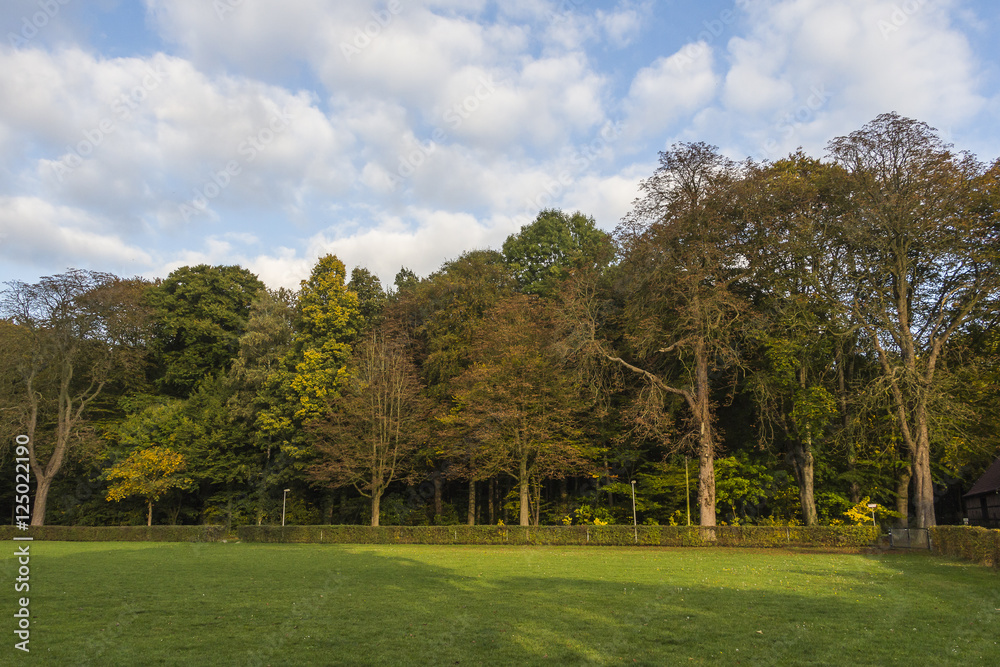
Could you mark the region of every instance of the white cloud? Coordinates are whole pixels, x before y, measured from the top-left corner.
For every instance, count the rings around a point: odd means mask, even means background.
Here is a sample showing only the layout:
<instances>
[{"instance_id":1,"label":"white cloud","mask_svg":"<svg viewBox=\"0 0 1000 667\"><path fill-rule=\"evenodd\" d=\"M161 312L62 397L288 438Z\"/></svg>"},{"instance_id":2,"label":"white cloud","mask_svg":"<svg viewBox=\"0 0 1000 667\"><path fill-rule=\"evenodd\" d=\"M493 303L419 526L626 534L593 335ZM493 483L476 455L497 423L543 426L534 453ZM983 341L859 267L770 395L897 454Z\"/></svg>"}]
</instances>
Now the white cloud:
<instances>
[{"instance_id":1,"label":"white cloud","mask_svg":"<svg viewBox=\"0 0 1000 667\"><path fill-rule=\"evenodd\" d=\"M763 154L772 158L801 146L815 154L822 154L826 141L857 128L880 113L893 110L943 127L969 120L985 107L976 71L978 67L967 37L952 25L953 1L904 3L864 0L790 0L768 3L743 1L738 4L747 13L748 35L730 40L728 47L729 68L722 103L724 113L703 115L727 126L700 127L724 137L750 137L752 147L770 146Z\"/></svg>"},{"instance_id":2,"label":"white cloud","mask_svg":"<svg viewBox=\"0 0 1000 667\"><path fill-rule=\"evenodd\" d=\"M690 44L671 56L658 58L655 62L639 71L633 79L627 98L624 103L627 113L627 124L630 135L654 136L674 125L685 115L706 104L714 98L718 83L714 72L712 47L703 42Z\"/></svg>"},{"instance_id":3,"label":"white cloud","mask_svg":"<svg viewBox=\"0 0 1000 667\"><path fill-rule=\"evenodd\" d=\"M151 264L152 258L146 251L128 244L119 236L109 231L109 223L79 209L57 206L41 199L29 197L0 197L0 256L5 265L60 265L64 267L107 270L111 267L120 272L141 272Z\"/></svg>"}]
</instances>

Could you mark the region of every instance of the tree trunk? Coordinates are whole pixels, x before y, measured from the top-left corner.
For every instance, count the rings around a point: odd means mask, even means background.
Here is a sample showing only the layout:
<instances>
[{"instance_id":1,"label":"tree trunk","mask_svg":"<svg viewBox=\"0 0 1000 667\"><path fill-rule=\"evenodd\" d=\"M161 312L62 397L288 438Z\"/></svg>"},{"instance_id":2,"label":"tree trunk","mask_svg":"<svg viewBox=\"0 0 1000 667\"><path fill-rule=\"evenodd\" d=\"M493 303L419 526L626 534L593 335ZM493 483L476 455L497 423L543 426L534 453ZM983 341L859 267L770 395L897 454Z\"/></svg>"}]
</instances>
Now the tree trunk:
<instances>
[{"instance_id":1,"label":"tree trunk","mask_svg":"<svg viewBox=\"0 0 1000 667\"><path fill-rule=\"evenodd\" d=\"M798 487L803 520L806 526L812 526L817 524L818 518L815 502L814 485L814 466L815 462L809 437L807 436L806 442L793 442L791 450L791 458L793 470Z\"/></svg>"},{"instance_id":2,"label":"tree trunk","mask_svg":"<svg viewBox=\"0 0 1000 667\"><path fill-rule=\"evenodd\" d=\"M434 512L435 523L436 525L439 521L443 511L442 490L443 485L440 472L436 471L433 475L434 499Z\"/></svg>"},{"instance_id":3,"label":"tree trunk","mask_svg":"<svg viewBox=\"0 0 1000 667\"><path fill-rule=\"evenodd\" d=\"M911 466L907 465L902 470L899 479L897 480L896 507L896 511L900 514L900 518L897 520L900 527L906 527L908 523L909 487L911 476Z\"/></svg>"},{"instance_id":4,"label":"tree trunk","mask_svg":"<svg viewBox=\"0 0 1000 667\"><path fill-rule=\"evenodd\" d=\"M469 481L468 506L467 522L469 526L475 525L476 509L476 485L475 480L471 479Z\"/></svg>"},{"instance_id":5,"label":"tree trunk","mask_svg":"<svg viewBox=\"0 0 1000 667\"><path fill-rule=\"evenodd\" d=\"M533 498L533 508L532 525L536 526L540 525L540 510L541 498L542 482L539 480L534 483Z\"/></svg>"},{"instance_id":6,"label":"tree trunk","mask_svg":"<svg viewBox=\"0 0 1000 667\"><path fill-rule=\"evenodd\" d=\"M841 341L837 343L836 350L837 385L838 404L841 420L841 427L844 433L849 433L850 419L848 409L847 373ZM860 500L860 488L854 475L856 469L857 453L855 441L851 438L847 444L847 466L851 477L849 489L849 495L852 503L857 504Z\"/></svg>"},{"instance_id":7,"label":"tree trunk","mask_svg":"<svg viewBox=\"0 0 1000 667\"><path fill-rule=\"evenodd\" d=\"M371 507L372 511L371 520L371 525L375 527L379 526L381 492L374 490L371 497Z\"/></svg>"},{"instance_id":8,"label":"tree trunk","mask_svg":"<svg viewBox=\"0 0 1000 667\"><path fill-rule=\"evenodd\" d=\"M921 403L916 407L917 431L916 445L913 457L915 486L914 491L914 501L916 512L917 524L918 528L928 528L936 525L933 484L930 462L930 453L929 432L926 413L926 406Z\"/></svg>"},{"instance_id":9,"label":"tree trunk","mask_svg":"<svg viewBox=\"0 0 1000 667\"><path fill-rule=\"evenodd\" d=\"M31 526L43 526L46 512L47 497L52 481L52 477L43 477L36 474L36 487L35 500L32 512Z\"/></svg>"},{"instance_id":10,"label":"tree trunk","mask_svg":"<svg viewBox=\"0 0 1000 667\"><path fill-rule=\"evenodd\" d=\"M496 489L495 490L496 482L495 478L491 477L488 483L487 495L488 509L488 517L490 525L496 524L494 500Z\"/></svg>"},{"instance_id":11,"label":"tree trunk","mask_svg":"<svg viewBox=\"0 0 1000 667\"><path fill-rule=\"evenodd\" d=\"M716 496L714 466L714 441L711 417L708 372L708 357L703 342L699 341L695 346L696 366L695 406L696 422L700 427L698 452L699 460L699 486L698 490L700 525L704 527L716 527Z\"/></svg>"},{"instance_id":12,"label":"tree trunk","mask_svg":"<svg viewBox=\"0 0 1000 667\"><path fill-rule=\"evenodd\" d=\"M147 526L151 527L152 523L152 517L153 503L152 501L148 501L148 515Z\"/></svg>"},{"instance_id":13,"label":"tree trunk","mask_svg":"<svg viewBox=\"0 0 1000 667\"><path fill-rule=\"evenodd\" d=\"M527 457L524 453L521 457L519 467L519 525L526 526L530 525L529 502L529 482L527 470Z\"/></svg>"}]
</instances>

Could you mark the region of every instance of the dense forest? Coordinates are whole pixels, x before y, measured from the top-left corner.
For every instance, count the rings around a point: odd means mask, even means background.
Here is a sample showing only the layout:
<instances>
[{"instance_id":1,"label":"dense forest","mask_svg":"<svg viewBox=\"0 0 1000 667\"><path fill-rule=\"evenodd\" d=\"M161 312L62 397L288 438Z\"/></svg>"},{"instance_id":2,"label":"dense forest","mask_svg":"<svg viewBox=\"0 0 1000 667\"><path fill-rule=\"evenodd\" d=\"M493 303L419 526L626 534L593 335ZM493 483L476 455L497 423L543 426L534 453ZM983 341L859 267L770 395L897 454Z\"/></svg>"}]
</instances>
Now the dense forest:
<instances>
[{"instance_id":1,"label":"dense forest","mask_svg":"<svg viewBox=\"0 0 1000 667\"><path fill-rule=\"evenodd\" d=\"M950 147L925 123L886 113L861 129L831 141L822 160L799 152L774 162L733 162L705 143L679 143L662 153L629 212L610 235L585 214L545 210L495 250L470 250L424 278L403 267L391 285L330 255L320 258L297 292L270 289L241 266L186 266L155 282L75 269L31 283L7 282L0 303L0 453L8 471L18 442L29 450L34 496L32 524L217 523L497 524L632 523L634 502L640 524L830 524L872 521L866 503L877 502L880 522L922 526L961 521L961 495L999 454L1000 162L987 165ZM13 473L0 480L0 496L14 500Z\"/></svg>"}]
</instances>

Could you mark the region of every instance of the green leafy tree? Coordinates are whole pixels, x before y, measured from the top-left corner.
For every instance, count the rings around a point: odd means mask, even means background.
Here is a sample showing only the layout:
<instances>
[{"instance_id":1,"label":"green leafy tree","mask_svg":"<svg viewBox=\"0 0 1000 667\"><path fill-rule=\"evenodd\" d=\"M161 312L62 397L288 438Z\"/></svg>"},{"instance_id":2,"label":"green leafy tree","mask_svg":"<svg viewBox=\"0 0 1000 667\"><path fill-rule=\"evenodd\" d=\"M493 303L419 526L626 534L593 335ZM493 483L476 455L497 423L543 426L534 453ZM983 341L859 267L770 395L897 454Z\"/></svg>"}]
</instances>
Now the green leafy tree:
<instances>
[{"instance_id":1,"label":"green leafy tree","mask_svg":"<svg viewBox=\"0 0 1000 667\"><path fill-rule=\"evenodd\" d=\"M799 152L779 161L752 169L745 179L739 192L749 218L759 223L758 242L752 259L756 330L753 336L762 347L748 384L758 405L764 439L786 443L788 459L798 486L804 524L813 526L818 520L814 494L816 450L831 433L839 412L834 383L844 359L843 343L851 329L843 298L850 293L846 253L832 233L847 207L848 196L846 173L839 167L814 160Z\"/></svg>"},{"instance_id":2,"label":"green leafy tree","mask_svg":"<svg viewBox=\"0 0 1000 667\"><path fill-rule=\"evenodd\" d=\"M387 293L383 290L380 279L366 268L356 267L351 271L351 278L346 288L357 295L359 311L366 329L379 325L387 300Z\"/></svg>"},{"instance_id":3,"label":"green leafy tree","mask_svg":"<svg viewBox=\"0 0 1000 667\"><path fill-rule=\"evenodd\" d=\"M157 329L151 348L159 367L157 384L163 392L180 397L188 396L206 376L226 373L238 349L238 341L243 332L253 299L265 287L253 273L239 266L199 266L177 268L165 280L149 289L146 301L155 310Z\"/></svg>"},{"instance_id":4,"label":"green leafy tree","mask_svg":"<svg viewBox=\"0 0 1000 667\"><path fill-rule=\"evenodd\" d=\"M558 210L548 209L540 212L534 221L506 239L502 249L504 257L523 293L551 296L559 284L567 278L571 270L606 265L613 253L610 236L597 228L594 219L577 212L570 215Z\"/></svg>"}]
</instances>

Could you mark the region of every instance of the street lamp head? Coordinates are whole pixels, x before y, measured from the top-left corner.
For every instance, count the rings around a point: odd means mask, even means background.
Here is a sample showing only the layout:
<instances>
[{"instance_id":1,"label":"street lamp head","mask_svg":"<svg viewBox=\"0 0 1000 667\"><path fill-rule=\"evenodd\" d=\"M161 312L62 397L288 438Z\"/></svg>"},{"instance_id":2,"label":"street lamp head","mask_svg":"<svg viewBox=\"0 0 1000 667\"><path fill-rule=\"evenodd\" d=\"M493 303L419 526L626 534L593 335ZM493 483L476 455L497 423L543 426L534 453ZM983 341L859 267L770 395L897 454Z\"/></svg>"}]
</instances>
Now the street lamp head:
<instances>
[{"instance_id":1,"label":"street lamp head","mask_svg":"<svg viewBox=\"0 0 1000 667\"><path fill-rule=\"evenodd\" d=\"M284 489L284 491L285 493L290 492L290 489Z\"/></svg>"},{"instance_id":2,"label":"street lamp head","mask_svg":"<svg viewBox=\"0 0 1000 667\"><path fill-rule=\"evenodd\" d=\"M873 509L877 508L879 504L875 503L868 503L867 506L868 508Z\"/></svg>"}]
</instances>

